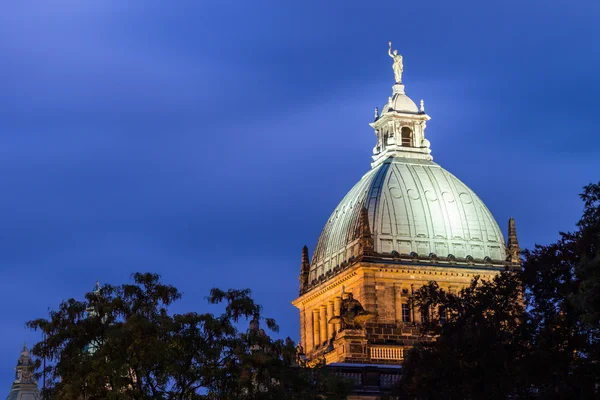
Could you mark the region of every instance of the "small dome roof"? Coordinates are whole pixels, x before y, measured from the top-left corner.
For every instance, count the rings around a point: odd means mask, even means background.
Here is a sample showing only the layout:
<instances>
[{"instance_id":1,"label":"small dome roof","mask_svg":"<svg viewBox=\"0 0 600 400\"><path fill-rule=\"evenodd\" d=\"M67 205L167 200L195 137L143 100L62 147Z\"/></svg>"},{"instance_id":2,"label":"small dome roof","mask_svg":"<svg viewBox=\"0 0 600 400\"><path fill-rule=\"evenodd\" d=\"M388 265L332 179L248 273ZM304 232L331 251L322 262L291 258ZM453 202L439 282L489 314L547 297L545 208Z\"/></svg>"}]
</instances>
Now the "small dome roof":
<instances>
[{"instance_id":1,"label":"small dome roof","mask_svg":"<svg viewBox=\"0 0 600 400\"><path fill-rule=\"evenodd\" d=\"M414 113L419 113L419 109L412 99L408 97L405 93L404 85L397 83L392 87L393 91L393 95L389 99L387 103L383 106L382 114L391 111Z\"/></svg>"},{"instance_id":2,"label":"small dome roof","mask_svg":"<svg viewBox=\"0 0 600 400\"><path fill-rule=\"evenodd\" d=\"M383 113L390 111L399 111L415 113L419 112L418 108L414 101L404 94L397 93L392 96L390 103L390 101L385 105L383 109Z\"/></svg>"},{"instance_id":3,"label":"small dome roof","mask_svg":"<svg viewBox=\"0 0 600 400\"><path fill-rule=\"evenodd\" d=\"M332 213L319 238L312 259L309 282L358 254L358 227L361 208L367 207L370 228L373 235L375 253L390 254L392 253L428 255L432 253L440 257L454 256L458 258L471 257L482 260L489 256L490 260L505 262L506 252L503 235L493 216L477 195L456 177L432 161L409 158L391 157L381 164L369 171L348 193Z\"/></svg>"}]
</instances>

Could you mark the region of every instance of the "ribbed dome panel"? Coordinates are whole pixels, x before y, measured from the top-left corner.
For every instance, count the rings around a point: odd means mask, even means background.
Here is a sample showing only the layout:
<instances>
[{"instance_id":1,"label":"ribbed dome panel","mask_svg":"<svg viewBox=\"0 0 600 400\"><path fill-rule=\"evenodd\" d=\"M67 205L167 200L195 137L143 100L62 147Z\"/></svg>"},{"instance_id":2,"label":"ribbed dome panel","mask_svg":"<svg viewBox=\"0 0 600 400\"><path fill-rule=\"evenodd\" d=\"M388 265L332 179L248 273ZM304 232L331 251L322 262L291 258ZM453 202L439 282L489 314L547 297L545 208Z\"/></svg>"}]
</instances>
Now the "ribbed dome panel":
<instances>
[{"instance_id":1,"label":"ribbed dome panel","mask_svg":"<svg viewBox=\"0 0 600 400\"><path fill-rule=\"evenodd\" d=\"M315 279L355 255L357 251L357 233L360 209L364 206L368 208L369 221L374 240L375 252L409 254L413 252L422 255L435 254L440 257L446 257L451 254L459 258L470 256L476 259L490 258L495 261L504 261L506 252L502 233L491 213L477 195L456 177L432 161L392 157L370 171L351 189L331 215L319 238L313 255L309 280Z\"/></svg>"}]
</instances>

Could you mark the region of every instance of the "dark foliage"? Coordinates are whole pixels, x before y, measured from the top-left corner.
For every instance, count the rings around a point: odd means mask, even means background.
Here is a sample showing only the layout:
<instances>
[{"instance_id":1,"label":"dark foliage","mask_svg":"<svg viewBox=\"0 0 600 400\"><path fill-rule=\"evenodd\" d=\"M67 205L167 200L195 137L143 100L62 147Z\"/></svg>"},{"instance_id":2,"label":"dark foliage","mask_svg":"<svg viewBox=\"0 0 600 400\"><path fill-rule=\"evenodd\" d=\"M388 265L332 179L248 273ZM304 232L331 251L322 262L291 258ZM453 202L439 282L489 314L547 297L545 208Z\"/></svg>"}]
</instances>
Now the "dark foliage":
<instances>
[{"instance_id":1,"label":"dark foliage","mask_svg":"<svg viewBox=\"0 0 600 400\"><path fill-rule=\"evenodd\" d=\"M600 376L600 183L586 186L581 196L584 203L584 212L575 232L561 233L558 242L546 246L536 245L533 250L524 251L523 272L503 272L490 282L475 279L471 285L457 294L446 293L433 282L418 291L413 300L415 306L435 311L429 323L423 327L423 334L438 337L435 342L421 344L410 351L404 365L403 377L395 397L411 399L535 399L599 398ZM441 325L438 311L440 307L448 313L445 323Z\"/></svg>"},{"instance_id":2,"label":"dark foliage","mask_svg":"<svg viewBox=\"0 0 600 400\"><path fill-rule=\"evenodd\" d=\"M57 400L94 399L144 400L149 399L220 399L343 399L348 392L348 385L322 368L303 368L297 365L295 345L291 340L272 340L257 324L262 320L269 330L277 332L277 326L272 319L262 319L260 306L251 299L249 290L212 290L207 301L212 304L225 304L222 315L191 313L171 315L168 310L170 305L182 297L177 289L160 282L158 274L133 274L134 283L117 286L105 285L98 291L87 293L83 302L71 299L62 303L48 318L28 322L29 328L41 330L47 338L33 347L33 354L50 361L45 372L47 379L47 389L43 394L45 398ZM246 324L252 320L255 328L239 333L237 325Z\"/></svg>"},{"instance_id":3,"label":"dark foliage","mask_svg":"<svg viewBox=\"0 0 600 400\"><path fill-rule=\"evenodd\" d=\"M441 309L447 313L446 322L441 325L438 311L434 312L428 324L423 327L425 334L438 337L435 342L423 343L409 352L405 362L401 385L403 394L409 398L452 399L504 399L519 389L522 373L520 362L527 353L529 341L521 301L522 294L520 282L511 272L504 272L491 281L482 281L476 278L470 286L455 294L444 292L434 281L420 289L415 295L414 306L437 310Z\"/></svg>"}]
</instances>

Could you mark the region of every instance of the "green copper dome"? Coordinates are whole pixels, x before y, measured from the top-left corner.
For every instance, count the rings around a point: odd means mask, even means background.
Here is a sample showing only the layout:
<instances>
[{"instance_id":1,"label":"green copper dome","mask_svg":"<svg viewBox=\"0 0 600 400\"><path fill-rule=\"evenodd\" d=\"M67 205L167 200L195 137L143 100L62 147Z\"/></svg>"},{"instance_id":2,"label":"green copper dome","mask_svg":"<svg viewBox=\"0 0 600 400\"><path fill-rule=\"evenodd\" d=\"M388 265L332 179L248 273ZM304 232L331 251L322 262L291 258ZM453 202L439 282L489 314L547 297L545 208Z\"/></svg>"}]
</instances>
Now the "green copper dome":
<instances>
[{"instance_id":1,"label":"green copper dome","mask_svg":"<svg viewBox=\"0 0 600 400\"><path fill-rule=\"evenodd\" d=\"M313 281L344 262L349 260L358 253L358 234L359 216L362 206L367 209L370 228L373 236L375 252L381 254L418 255L470 259L482 262L495 261L499 264L505 261L506 253L503 235L493 216L478 196L456 177L432 161L413 158L390 157L369 171L345 196L330 216L318 240L312 259L309 282Z\"/></svg>"}]
</instances>

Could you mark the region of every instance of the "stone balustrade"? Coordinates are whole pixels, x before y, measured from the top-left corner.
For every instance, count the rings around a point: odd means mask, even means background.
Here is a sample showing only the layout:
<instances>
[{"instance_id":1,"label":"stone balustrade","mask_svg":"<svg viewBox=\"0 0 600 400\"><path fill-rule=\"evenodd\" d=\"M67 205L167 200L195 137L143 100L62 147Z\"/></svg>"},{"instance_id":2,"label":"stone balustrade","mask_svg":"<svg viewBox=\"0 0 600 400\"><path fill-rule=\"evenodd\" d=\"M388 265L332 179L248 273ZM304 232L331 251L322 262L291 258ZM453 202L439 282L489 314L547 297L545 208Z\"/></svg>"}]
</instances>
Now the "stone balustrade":
<instances>
[{"instance_id":1,"label":"stone balustrade","mask_svg":"<svg viewBox=\"0 0 600 400\"><path fill-rule=\"evenodd\" d=\"M375 346L370 348L370 358L373 360L399 360L399 361L404 359L404 348L396 346Z\"/></svg>"}]
</instances>

